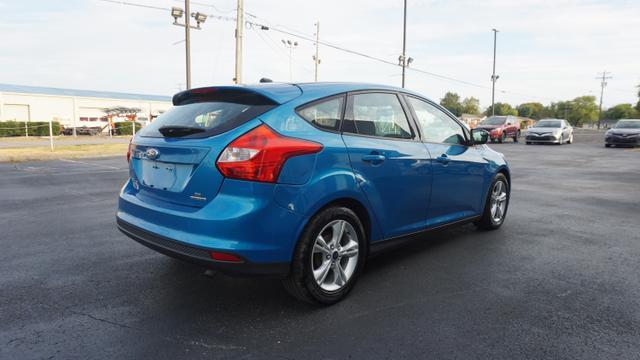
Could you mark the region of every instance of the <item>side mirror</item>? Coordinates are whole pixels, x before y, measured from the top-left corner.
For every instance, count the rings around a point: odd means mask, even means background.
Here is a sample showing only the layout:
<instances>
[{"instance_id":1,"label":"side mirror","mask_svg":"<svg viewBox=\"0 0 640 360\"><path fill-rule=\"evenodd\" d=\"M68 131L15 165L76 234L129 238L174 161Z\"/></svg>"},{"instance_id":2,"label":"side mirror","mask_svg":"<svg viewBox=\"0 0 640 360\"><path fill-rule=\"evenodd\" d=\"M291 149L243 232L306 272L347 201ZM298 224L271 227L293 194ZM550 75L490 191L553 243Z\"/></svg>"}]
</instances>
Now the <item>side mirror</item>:
<instances>
[{"instance_id":1,"label":"side mirror","mask_svg":"<svg viewBox=\"0 0 640 360\"><path fill-rule=\"evenodd\" d=\"M472 145L479 145L486 144L489 138L489 132L483 129L478 129L476 128L471 130L471 141Z\"/></svg>"}]
</instances>

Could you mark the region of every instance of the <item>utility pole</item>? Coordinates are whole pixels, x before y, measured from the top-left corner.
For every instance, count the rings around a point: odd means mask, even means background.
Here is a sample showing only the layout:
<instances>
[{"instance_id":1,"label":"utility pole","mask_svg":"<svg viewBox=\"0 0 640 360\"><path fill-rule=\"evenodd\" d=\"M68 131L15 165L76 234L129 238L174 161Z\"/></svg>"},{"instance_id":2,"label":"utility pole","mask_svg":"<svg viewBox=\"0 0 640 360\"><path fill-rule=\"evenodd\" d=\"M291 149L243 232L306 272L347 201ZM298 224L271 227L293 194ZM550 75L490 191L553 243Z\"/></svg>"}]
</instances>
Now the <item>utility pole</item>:
<instances>
[{"instance_id":1,"label":"utility pole","mask_svg":"<svg viewBox=\"0 0 640 360\"><path fill-rule=\"evenodd\" d=\"M237 0L237 14L236 19L237 19L235 35L236 39L235 69L235 76L234 80L236 84L240 84L242 81L242 55L243 39L244 15L243 4L243 0Z\"/></svg>"},{"instance_id":2,"label":"utility pole","mask_svg":"<svg viewBox=\"0 0 640 360\"><path fill-rule=\"evenodd\" d=\"M190 13L190 0L185 0L185 6L184 10L175 6L171 10L171 15L174 19L174 25L185 27L185 49L186 71L186 86L187 90L191 88L191 70L190 47L190 30L192 29L201 30L200 24L205 22L207 17L206 15L199 12L194 13ZM190 18L192 17L196 20L197 26L190 25ZM178 21L184 14L185 16L184 24L179 23Z\"/></svg>"},{"instance_id":3,"label":"utility pole","mask_svg":"<svg viewBox=\"0 0 640 360\"><path fill-rule=\"evenodd\" d=\"M283 39L281 40L285 47L289 48L289 64L290 82L293 82L292 75L292 50L298 46L298 42L289 40L285 40Z\"/></svg>"},{"instance_id":4,"label":"utility pole","mask_svg":"<svg viewBox=\"0 0 640 360\"><path fill-rule=\"evenodd\" d=\"M598 125L597 126L598 130L600 129L601 125L602 115L602 111L603 97L604 89L607 84L606 80L612 78L612 76L609 76L610 72L604 71L595 79L597 79L601 80L601 91L599 105Z\"/></svg>"},{"instance_id":5,"label":"utility pole","mask_svg":"<svg viewBox=\"0 0 640 360\"><path fill-rule=\"evenodd\" d=\"M494 33L493 59L493 69L491 78L492 84L492 100L491 104L492 112L492 116L495 115L495 84L499 76L496 75L496 52L497 34L498 30L494 28L492 30Z\"/></svg>"},{"instance_id":6,"label":"utility pole","mask_svg":"<svg viewBox=\"0 0 640 360\"><path fill-rule=\"evenodd\" d=\"M315 24L316 28L316 41L315 46L316 44L315 54L313 58L315 64L315 68L314 81L318 83L318 68L320 63L319 54L319 37L320 25L318 20Z\"/></svg>"}]
</instances>

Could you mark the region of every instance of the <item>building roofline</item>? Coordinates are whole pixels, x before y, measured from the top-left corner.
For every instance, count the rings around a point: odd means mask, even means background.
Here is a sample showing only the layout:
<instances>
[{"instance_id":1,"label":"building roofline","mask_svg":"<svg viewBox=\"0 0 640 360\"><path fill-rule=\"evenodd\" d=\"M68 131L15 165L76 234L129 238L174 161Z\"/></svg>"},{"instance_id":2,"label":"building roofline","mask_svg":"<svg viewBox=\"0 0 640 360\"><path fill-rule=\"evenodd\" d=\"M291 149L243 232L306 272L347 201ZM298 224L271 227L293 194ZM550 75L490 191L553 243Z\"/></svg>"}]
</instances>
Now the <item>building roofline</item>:
<instances>
[{"instance_id":1,"label":"building roofline","mask_svg":"<svg viewBox=\"0 0 640 360\"><path fill-rule=\"evenodd\" d=\"M24 85L6 84L0 83L0 92L4 92L24 94L47 95L77 97L83 97L109 99L132 100L157 101L160 102L171 102L171 97L169 96L128 93L88 90L71 89L48 87L30 86Z\"/></svg>"}]
</instances>

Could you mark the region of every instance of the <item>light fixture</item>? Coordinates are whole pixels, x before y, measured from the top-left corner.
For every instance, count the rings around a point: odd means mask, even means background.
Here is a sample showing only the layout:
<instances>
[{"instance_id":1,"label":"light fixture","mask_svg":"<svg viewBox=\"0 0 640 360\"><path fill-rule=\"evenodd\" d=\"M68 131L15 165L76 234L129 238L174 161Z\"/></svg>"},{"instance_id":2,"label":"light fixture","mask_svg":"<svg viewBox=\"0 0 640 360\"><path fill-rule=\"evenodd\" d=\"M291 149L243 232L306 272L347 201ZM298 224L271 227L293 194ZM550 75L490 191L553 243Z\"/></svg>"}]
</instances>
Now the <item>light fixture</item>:
<instances>
[{"instance_id":1,"label":"light fixture","mask_svg":"<svg viewBox=\"0 0 640 360\"><path fill-rule=\"evenodd\" d=\"M199 12L195 12L197 13L192 13L192 17L195 19L198 24L204 23L206 21L207 17L207 15Z\"/></svg>"},{"instance_id":2,"label":"light fixture","mask_svg":"<svg viewBox=\"0 0 640 360\"><path fill-rule=\"evenodd\" d=\"M171 11L171 15L176 21L183 16L184 11L182 8L176 7L172 7Z\"/></svg>"},{"instance_id":3,"label":"light fixture","mask_svg":"<svg viewBox=\"0 0 640 360\"><path fill-rule=\"evenodd\" d=\"M411 64L412 63L414 59L411 57L410 56L407 60L407 65Z\"/></svg>"}]
</instances>

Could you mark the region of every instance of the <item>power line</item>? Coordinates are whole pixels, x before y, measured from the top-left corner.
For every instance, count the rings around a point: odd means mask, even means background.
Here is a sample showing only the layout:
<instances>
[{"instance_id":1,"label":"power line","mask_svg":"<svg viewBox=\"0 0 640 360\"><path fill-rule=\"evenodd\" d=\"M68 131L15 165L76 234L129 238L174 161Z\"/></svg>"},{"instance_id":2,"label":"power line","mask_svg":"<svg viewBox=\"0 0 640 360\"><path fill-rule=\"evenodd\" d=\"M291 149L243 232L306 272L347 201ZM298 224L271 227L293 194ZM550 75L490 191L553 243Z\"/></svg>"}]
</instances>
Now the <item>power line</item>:
<instances>
[{"instance_id":1,"label":"power line","mask_svg":"<svg viewBox=\"0 0 640 360\"><path fill-rule=\"evenodd\" d=\"M400 66L398 63L359 51L350 49L324 41L318 41L318 44L347 53L385 64L395 66ZM316 39L296 30L287 31L277 26L287 27L280 24L275 27L247 20L244 23L250 27L255 26L264 30L269 30L296 37L303 40L315 43ZM407 67L408 70L444 80L478 88L486 89L490 89L491 87L484 85L421 69L413 67ZM153 9L158 10L171 10L168 8L164 8L125 1L113 0L96 0L98 1ZM540 96L510 91L511 90L497 90L504 94L541 99L551 101L555 101L556 99ZM236 17L216 15L210 13L209 18L226 21L237 21ZM196 5L213 7L217 12L230 12L236 10L226 11L222 11L211 4L199 3L192 3ZM267 24L271 23L265 19L245 11L244 13L255 19L263 19Z\"/></svg>"},{"instance_id":2,"label":"power line","mask_svg":"<svg viewBox=\"0 0 640 360\"><path fill-rule=\"evenodd\" d=\"M172 10L169 8L167 8L149 5L143 4L124 1L114 0L96 0L98 1L117 4L124 5L132 6L136 7L152 9L157 10L161 10L165 11Z\"/></svg>"}]
</instances>

